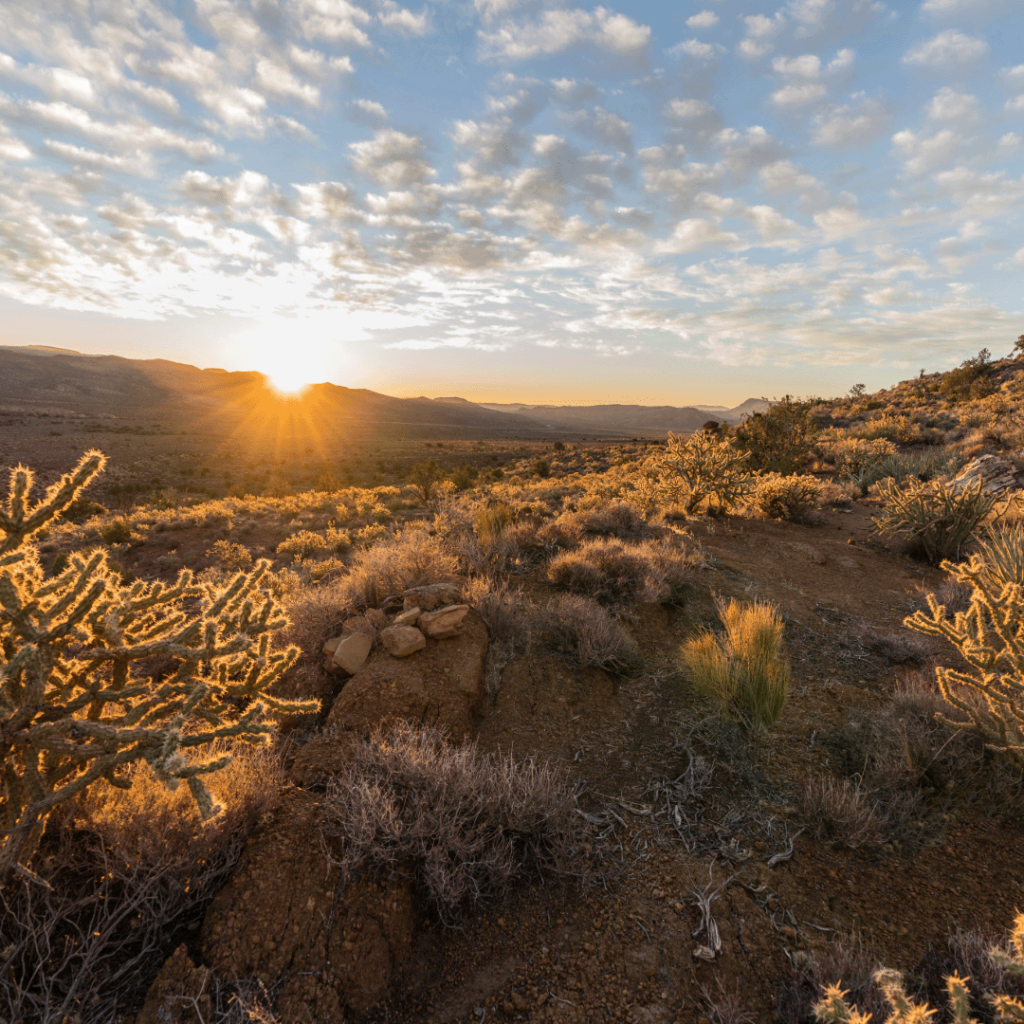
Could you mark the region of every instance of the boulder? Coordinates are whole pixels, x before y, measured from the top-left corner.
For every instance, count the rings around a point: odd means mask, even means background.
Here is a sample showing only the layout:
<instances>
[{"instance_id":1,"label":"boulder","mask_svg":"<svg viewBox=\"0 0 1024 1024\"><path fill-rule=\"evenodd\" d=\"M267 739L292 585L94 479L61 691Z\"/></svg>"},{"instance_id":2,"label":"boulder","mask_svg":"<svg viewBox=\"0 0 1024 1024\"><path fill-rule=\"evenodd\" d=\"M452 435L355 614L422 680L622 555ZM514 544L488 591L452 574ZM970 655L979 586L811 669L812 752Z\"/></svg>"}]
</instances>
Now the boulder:
<instances>
[{"instance_id":1,"label":"boulder","mask_svg":"<svg viewBox=\"0 0 1024 1024\"><path fill-rule=\"evenodd\" d=\"M297 785L307 789L324 782L332 776L343 771L357 749L363 742L355 732L333 729L326 729L300 747L296 754L288 777Z\"/></svg>"},{"instance_id":2,"label":"boulder","mask_svg":"<svg viewBox=\"0 0 1024 1024\"><path fill-rule=\"evenodd\" d=\"M423 633L413 626L392 625L384 629L380 635L384 647L391 656L398 658L404 658L426 647L426 639Z\"/></svg>"},{"instance_id":3,"label":"boulder","mask_svg":"<svg viewBox=\"0 0 1024 1024\"><path fill-rule=\"evenodd\" d=\"M335 664L349 674L354 675L364 664L369 654L373 644L373 638L362 633L352 633L338 644L333 656Z\"/></svg>"},{"instance_id":4,"label":"boulder","mask_svg":"<svg viewBox=\"0 0 1024 1024\"><path fill-rule=\"evenodd\" d=\"M212 1019L211 997L208 988L211 971L203 967L196 967L189 956L186 946L182 943L166 962L150 987L143 1006L135 1019L135 1024L199 1024L203 1021Z\"/></svg>"},{"instance_id":5,"label":"boulder","mask_svg":"<svg viewBox=\"0 0 1024 1024\"><path fill-rule=\"evenodd\" d=\"M453 742L464 742L472 737L474 716L484 693L484 666L488 643L486 626L476 612L468 609L462 630L443 644L431 644L407 657L395 660L383 650L375 654L357 676L350 680L335 700L326 723L328 729L351 729L368 736L381 726L400 719L417 726L435 726L449 733Z\"/></svg>"},{"instance_id":6,"label":"boulder","mask_svg":"<svg viewBox=\"0 0 1024 1024\"><path fill-rule=\"evenodd\" d=\"M404 611L395 617L392 625L397 626L414 626L422 613L422 610L418 607L414 607Z\"/></svg>"},{"instance_id":7,"label":"boulder","mask_svg":"<svg viewBox=\"0 0 1024 1024\"><path fill-rule=\"evenodd\" d=\"M1022 475L1013 463L993 455L983 455L971 461L954 480L952 485L957 491L976 486L976 481L981 480L982 490L989 493L1001 494L1007 491L1020 488L1022 484Z\"/></svg>"},{"instance_id":8,"label":"boulder","mask_svg":"<svg viewBox=\"0 0 1024 1024\"><path fill-rule=\"evenodd\" d=\"M220 976L258 978L273 992L277 986L276 1013L281 1022L344 1020L345 1008L357 1015L366 1014L381 999L409 959L415 919L411 882L404 879L381 880L363 876L344 885L338 868L332 867L317 825L323 814L321 796L290 788L268 826L248 839L236 871L209 907L199 938L203 958Z\"/></svg>"},{"instance_id":9,"label":"boulder","mask_svg":"<svg viewBox=\"0 0 1024 1024\"><path fill-rule=\"evenodd\" d=\"M342 631L342 638L346 637L355 633L360 633L375 638L377 634L378 630L367 614L348 618L344 621Z\"/></svg>"},{"instance_id":10,"label":"boulder","mask_svg":"<svg viewBox=\"0 0 1024 1024\"><path fill-rule=\"evenodd\" d=\"M447 583L441 583L404 590L404 610L409 610L417 607L424 611L430 611L448 605L453 604L461 600L461 593L458 587Z\"/></svg>"},{"instance_id":11,"label":"boulder","mask_svg":"<svg viewBox=\"0 0 1024 1024\"><path fill-rule=\"evenodd\" d=\"M322 650L325 655L332 658L338 646L345 637L343 636L339 636L328 639L324 644Z\"/></svg>"},{"instance_id":12,"label":"boulder","mask_svg":"<svg viewBox=\"0 0 1024 1024\"><path fill-rule=\"evenodd\" d=\"M419 629L428 637L436 640L445 639L455 636L460 630L470 606L463 604L452 604L433 612L423 612L418 621Z\"/></svg>"},{"instance_id":13,"label":"boulder","mask_svg":"<svg viewBox=\"0 0 1024 1024\"><path fill-rule=\"evenodd\" d=\"M377 630L385 628L388 624L388 617L383 611L374 608L366 611L364 615L365 619Z\"/></svg>"}]
</instances>

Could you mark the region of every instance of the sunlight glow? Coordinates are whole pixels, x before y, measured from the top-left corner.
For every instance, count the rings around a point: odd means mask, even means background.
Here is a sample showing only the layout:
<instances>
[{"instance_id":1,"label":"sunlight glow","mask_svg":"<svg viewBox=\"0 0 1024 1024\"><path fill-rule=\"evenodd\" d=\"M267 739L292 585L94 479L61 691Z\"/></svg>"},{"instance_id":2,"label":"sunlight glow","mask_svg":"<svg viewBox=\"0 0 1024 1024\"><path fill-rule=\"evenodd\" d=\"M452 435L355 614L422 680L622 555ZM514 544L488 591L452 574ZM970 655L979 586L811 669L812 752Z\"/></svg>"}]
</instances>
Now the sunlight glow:
<instances>
[{"instance_id":1,"label":"sunlight glow","mask_svg":"<svg viewBox=\"0 0 1024 1024\"><path fill-rule=\"evenodd\" d=\"M331 380L345 359L346 337L344 316L334 315L299 318L272 316L238 334L233 339L237 349L244 353L246 365L265 374L275 390L287 394L297 393L312 384Z\"/></svg>"}]
</instances>

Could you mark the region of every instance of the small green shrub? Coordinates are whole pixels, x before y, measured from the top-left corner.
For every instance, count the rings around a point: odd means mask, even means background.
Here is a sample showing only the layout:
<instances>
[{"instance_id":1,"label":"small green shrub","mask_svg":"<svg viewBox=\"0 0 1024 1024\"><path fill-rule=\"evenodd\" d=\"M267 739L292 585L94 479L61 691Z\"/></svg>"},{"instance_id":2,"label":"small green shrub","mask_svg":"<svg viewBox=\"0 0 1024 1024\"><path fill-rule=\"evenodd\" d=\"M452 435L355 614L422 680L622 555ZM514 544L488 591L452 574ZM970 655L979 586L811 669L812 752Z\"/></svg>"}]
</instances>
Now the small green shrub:
<instances>
[{"instance_id":1,"label":"small green shrub","mask_svg":"<svg viewBox=\"0 0 1024 1024\"><path fill-rule=\"evenodd\" d=\"M987 348L983 348L976 356L963 361L960 366L946 374L939 388L940 392L947 396L953 403L961 403L985 397L994 393L997 388L991 374L992 367L991 354Z\"/></svg>"},{"instance_id":2,"label":"small green shrub","mask_svg":"<svg viewBox=\"0 0 1024 1024\"><path fill-rule=\"evenodd\" d=\"M876 529L880 534L904 539L915 553L919 554L932 564L939 564L943 559L956 558L977 527L996 505L998 497L982 490L981 480L968 487L958 488L946 481L908 480L902 488L892 479L878 482L879 495L885 503L882 510L873 520Z\"/></svg>"},{"instance_id":3,"label":"small green shrub","mask_svg":"<svg viewBox=\"0 0 1024 1024\"><path fill-rule=\"evenodd\" d=\"M769 727L778 720L787 699L790 671L782 644L783 624L776 607L770 603L757 601L744 605L734 599L727 604L718 600L718 612L725 628L722 637L706 630L685 643L682 652L683 660L697 689L718 702L722 708L735 716L747 730L757 730Z\"/></svg>"},{"instance_id":4,"label":"small green shrub","mask_svg":"<svg viewBox=\"0 0 1024 1024\"><path fill-rule=\"evenodd\" d=\"M477 482L479 475L479 470L474 466L470 464L466 464L457 467L452 473L450 478L458 491L465 491L473 487Z\"/></svg>"},{"instance_id":5,"label":"small green shrub","mask_svg":"<svg viewBox=\"0 0 1024 1024\"><path fill-rule=\"evenodd\" d=\"M686 438L669 432L665 449L653 458L653 466L658 472L663 495L670 500L682 500L687 513L692 513L705 506L710 512L724 512L736 506L749 490L750 480L747 468L750 453L738 451L728 440L708 431L699 431Z\"/></svg>"},{"instance_id":6,"label":"small green shrub","mask_svg":"<svg viewBox=\"0 0 1024 1024\"><path fill-rule=\"evenodd\" d=\"M551 473L551 468L550 463L546 459L538 457L531 463L530 470L533 475L543 479L549 478Z\"/></svg>"},{"instance_id":7,"label":"small green shrub","mask_svg":"<svg viewBox=\"0 0 1024 1024\"><path fill-rule=\"evenodd\" d=\"M761 515L766 518L798 522L804 521L810 513L821 506L821 491L816 481L811 477L783 476L774 472L757 478L749 500L750 505Z\"/></svg>"},{"instance_id":8,"label":"small green shrub","mask_svg":"<svg viewBox=\"0 0 1024 1024\"><path fill-rule=\"evenodd\" d=\"M429 459L413 466L408 477L408 481L418 492L424 503L429 503L433 497L436 486L443 478L442 472L435 459Z\"/></svg>"}]
</instances>

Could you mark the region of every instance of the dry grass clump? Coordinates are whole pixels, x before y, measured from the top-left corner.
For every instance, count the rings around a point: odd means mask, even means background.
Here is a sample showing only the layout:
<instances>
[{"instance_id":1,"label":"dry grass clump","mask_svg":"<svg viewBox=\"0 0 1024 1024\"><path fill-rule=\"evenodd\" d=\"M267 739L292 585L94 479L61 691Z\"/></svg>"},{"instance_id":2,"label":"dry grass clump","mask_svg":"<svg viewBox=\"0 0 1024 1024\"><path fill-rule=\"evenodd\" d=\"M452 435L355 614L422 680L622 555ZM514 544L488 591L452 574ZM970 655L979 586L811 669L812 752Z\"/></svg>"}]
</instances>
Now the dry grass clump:
<instances>
[{"instance_id":1,"label":"dry grass clump","mask_svg":"<svg viewBox=\"0 0 1024 1024\"><path fill-rule=\"evenodd\" d=\"M805 521L811 513L821 506L821 491L817 481L813 477L801 476L785 476L775 473L769 473L756 478L753 490L747 500L752 508L765 518L797 522Z\"/></svg>"},{"instance_id":2,"label":"dry grass clump","mask_svg":"<svg viewBox=\"0 0 1024 1024\"><path fill-rule=\"evenodd\" d=\"M359 746L343 772L332 778L324 802L324 833L340 840L337 864L349 875L366 868L396 872L411 871L424 896L443 922L453 924L464 909L501 897L523 879L540 876L573 877L585 882L595 876L594 861L584 820L577 814L573 792L557 769L530 760L521 762L484 755L472 744L460 747L449 745L440 731L402 726L388 732L380 731Z\"/></svg>"},{"instance_id":3,"label":"dry grass clump","mask_svg":"<svg viewBox=\"0 0 1024 1024\"><path fill-rule=\"evenodd\" d=\"M805 780L798 796L799 810L818 838L852 849L880 847L886 842L884 820L866 790L848 779L822 775Z\"/></svg>"},{"instance_id":4,"label":"dry grass clump","mask_svg":"<svg viewBox=\"0 0 1024 1024\"><path fill-rule=\"evenodd\" d=\"M506 582L496 583L484 576L469 581L464 591L464 600L476 610L487 626L489 639L484 673L486 693L493 698L500 689L503 670L515 657L528 651L533 641L535 609L522 593L509 587Z\"/></svg>"},{"instance_id":5,"label":"dry grass clump","mask_svg":"<svg viewBox=\"0 0 1024 1024\"><path fill-rule=\"evenodd\" d=\"M628 543L612 538L585 541L577 549L555 555L548 563L548 578L553 585L569 592L588 596L606 604L621 604L677 600L692 579L693 560L688 553L665 542Z\"/></svg>"},{"instance_id":6,"label":"dry grass clump","mask_svg":"<svg viewBox=\"0 0 1024 1024\"><path fill-rule=\"evenodd\" d=\"M217 562L221 569L229 572L248 571L253 563L252 552L243 545L223 540L218 540L211 547L209 553Z\"/></svg>"},{"instance_id":7,"label":"dry grass clump","mask_svg":"<svg viewBox=\"0 0 1024 1024\"><path fill-rule=\"evenodd\" d=\"M70 1020L99 1024L122 1018L124 1007L138 1001L173 948L185 938L234 867L249 832L277 798L284 777L279 758L267 748L236 745L234 761L211 778L210 787L226 809L216 818L203 824L184 786L170 792L146 764L135 764L124 775L133 785L127 791L102 784L87 789L64 823L47 831L36 867L47 885L20 879L0 890L0 971L5 979L16 978L18 983L0 985L0 1019L53 1024Z\"/></svg>"},{"instance_id":8,"label":"dry grass clump","mask_svg":"<svg viewBox=\"0 0 1024 1024\"><path fill-rule=\"evenodd\" d=\"M627 630L602 606L589 598L573 595L558 595L550 600L544 608L534 609L533 628L540 641L553 652L584 668L593 667L616 673L628 673L638 666L640 659L636 646Z\"/></svg>"},{"instance_id":9,"label":"dry grass clump","mask_svg":"<svg viewBox=\"0 0 1024 1024\"><path fill-rule=\"evenodd\" d=\"M697 689L714 700L737 719L748 731L769 727L777 721L786 702L790 673L782 642L783 623L775 604L757 601L747 605L731 599L728 604L718 599L717 606L725 631L721 637L707 630L686 642L682 652L683 660Z\"/></svg>"},{"instance_id":10,"label":"dry grass clump","mask_svg":"<svg viewBox=\"0 0 1024 1024\"><path fill-rule=\"evenodd\" d=\"M280 543L275 550L277 554L283 556L291 556L295 559L318 558L327 556L333 553L342 553L350 547L352 542L351 536L347 532L333 528L329 528L322 532L316 532L308 530L301 530Z\"/></svg>"}]
</instances>

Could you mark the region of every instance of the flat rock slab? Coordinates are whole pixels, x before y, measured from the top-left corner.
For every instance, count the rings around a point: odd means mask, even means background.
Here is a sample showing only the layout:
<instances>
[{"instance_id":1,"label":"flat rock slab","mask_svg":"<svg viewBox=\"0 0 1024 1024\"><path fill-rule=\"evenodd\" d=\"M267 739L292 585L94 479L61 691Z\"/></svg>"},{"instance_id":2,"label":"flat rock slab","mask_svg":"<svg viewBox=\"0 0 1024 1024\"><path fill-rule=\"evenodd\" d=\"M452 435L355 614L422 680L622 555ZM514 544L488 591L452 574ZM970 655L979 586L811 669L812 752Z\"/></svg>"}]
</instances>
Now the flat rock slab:
<instances>
[{"instance_id":1,"label":"flat rock slab","mask_svg":"<svg viewBox=\"0 0 1024 1024\"><path fill-rule=\"evenodd\" d=\"M422 632L413 626L394 625L386 628L381 632L381 640L385 649L392 657L401 658L407 657L426 647L427 643L426 638Z\"/></svg>"},{"instance_id":2,"label":"flat rock slab","mask_svg":"<svg viewBox=\"0 0 1024 1024\"><path fill-rule=\"evenodd\" d=\"M336 699L327 720L326 728L351 729L368 736L381 726L401 719L415 726L434 726L448 732L454 743L471 739L473 718L484 693L484 669L488 640L486 627L477 613L469 608L460 633L441 643L429 643L425 648L399 660L382 651L375 653L359 674L349 681Z\"/></svg>"},{"instance_id":3,"label":"flat rock slab","mask_svg":"<svg viewBox=\"0 0 1024 1024\"><path fill-rule=\"evenodd\" d=\"M343 1021L346 1008L358 1015L365 1014L382 998L409 958L415 919L411 886L407 881L360 878L343 887L338 870L330 865L317 826L323 815L322 796L290 787L268 826L248 839L237 869L211 905L202 926L200 945L204 961L225 978L258 977L271 991L280 984L275 1006L280 1021Z\"/></svg>"},{"instance_id":4,"label":"flat rock slab","mask_svg":"<svg viewBox=\"0 0 1024 1024\"><path fill-rule=\"evenodd\" d=\"M436 611L423 613L418 620L418 627L428 637L438 640L454 637L460 630L470 606L463 604L456 604L444 607Z\"/></svg>"},{"instance_id":5,"label":"flat rock slab","mask_svg":"<svg viewBox=\"0 0 1024 1024\"><path fill-rule=\"evenodd\" d=\"M406 611L417 607L424 611L432 611L438 608L459 602L462 597L460 589L456 585L445 583L440 583L409 589L404 592L404 607Z\"/></svg>"}]
</instances>

